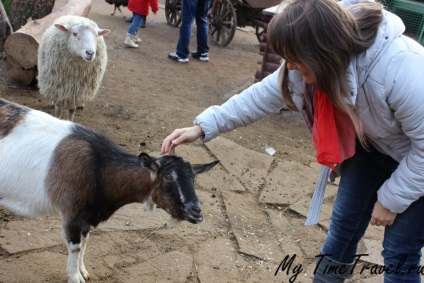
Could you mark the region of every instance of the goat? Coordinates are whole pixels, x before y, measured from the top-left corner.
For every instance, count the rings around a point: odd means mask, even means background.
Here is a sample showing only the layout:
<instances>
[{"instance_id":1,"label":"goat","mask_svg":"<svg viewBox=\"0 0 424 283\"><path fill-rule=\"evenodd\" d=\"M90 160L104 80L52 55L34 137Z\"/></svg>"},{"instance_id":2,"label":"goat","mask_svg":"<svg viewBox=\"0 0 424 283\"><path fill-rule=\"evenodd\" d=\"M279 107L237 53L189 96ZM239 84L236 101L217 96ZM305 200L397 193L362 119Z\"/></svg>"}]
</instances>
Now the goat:
<instances>
[{"instance_id":1,"label":"goat","mask_svg":"<svg viewBox=\"0 0 424 283\"><path fill-rule=\"evenodd\" d=\"M67 120L61 120L43 112L0 99L0 206L26 217L39 217L58 214L62 220L63 230L69 254L67 271L68 283L81 283L88 279L89 275L83 261L85 249L90 229L105 221L117 210L124 205L135 202L144 203L145 209L152 209L156 204L170 214L175 221L187 221L194 224L202 222L203 218L199 201L194 190L195 174L205 173L215 166L219 161L203 164L192 165L178 156L167 155L156 158L144 153L136 155L124 150L109 138L94 130Z\"/></svg>"},{"instance_id":2,"label":"goat","mask_svg":"<svg viewBox=\"0 0 424 283\"><path fill-rule=\"evenodd\" d=\"M122 11L121 12L120 6L124 6L124 7L128 6L128 0L104 0L108 3L112 5L114 5L114 10L111 14L112 16L115 15L116 9L118 9L121 14L122 17L125 18L125 16Z\"/></svg>"}]
</instances>

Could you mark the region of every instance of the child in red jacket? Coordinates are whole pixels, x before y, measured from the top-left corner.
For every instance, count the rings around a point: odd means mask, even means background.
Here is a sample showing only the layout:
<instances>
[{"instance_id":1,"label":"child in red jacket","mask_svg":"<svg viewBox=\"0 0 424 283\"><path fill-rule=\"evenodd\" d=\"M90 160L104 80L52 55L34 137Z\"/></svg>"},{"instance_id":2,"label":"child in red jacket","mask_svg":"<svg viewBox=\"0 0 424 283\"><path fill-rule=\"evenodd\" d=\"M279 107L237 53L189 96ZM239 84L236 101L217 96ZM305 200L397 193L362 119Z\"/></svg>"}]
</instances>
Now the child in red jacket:
<instances>
[{"instance_id":1,"label":"child in red jacket","mask_svg":"<svg viewBox=\"0 0 424 283\"><path fill-rule=\"evenodd\" d=\"M142 42L138 35L138 27L145 27L146 17L148 16L150 7L155 15L159 8L158 4L158 0L129 0L128 5L128 9L133 12L132 23L128 31L124 44L130 47L134 48L139 47L136 43Z\"/></svg>"},{"instance_id":2,"label":"child in red jacket","mask_svg":"<svg viewBox=\"0 0 424 283\"><path fill-rule=\"evenodd\" d=\"M152 6L152 11L156 11L154 10L158 8L153 8L158 6L158 1L156 0L144 0L141 2L146 3L146 10L145 14L141 14L144 16L144 20L141 24L140 27L144 28L145 26L146 20L149 10L149 3L151 8ZM129 18L126 21L131 23L133 19L133 16Z\"/></svg>"}]
</instances>

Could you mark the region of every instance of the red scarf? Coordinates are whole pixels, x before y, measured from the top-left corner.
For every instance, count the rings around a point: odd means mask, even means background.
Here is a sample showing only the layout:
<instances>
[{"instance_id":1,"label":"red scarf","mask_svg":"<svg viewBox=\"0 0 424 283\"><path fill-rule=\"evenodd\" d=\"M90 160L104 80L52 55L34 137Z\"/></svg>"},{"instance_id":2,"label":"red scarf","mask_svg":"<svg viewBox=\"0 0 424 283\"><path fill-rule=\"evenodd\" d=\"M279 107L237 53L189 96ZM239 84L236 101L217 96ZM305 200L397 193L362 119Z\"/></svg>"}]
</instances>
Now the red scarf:
<instances>
[{"instance_id":1,"label":"red scarf","mask_svg":"<svg viewBox=\"0 0 424 283\"><path fill-rule=\"evenodd\" d=\"M327 97L323 91L318 89L315 91L314 106L314 113L313 138L314 146L317 151L316 157L318 163L328 166L334 171L336 171L335 166L336 164L340 164L345 160L353 156L355 152L356 138L356 133L352 122L349 116L344 112L338 108L333 106L332 102Z\"/></svg>"}]
</instances>

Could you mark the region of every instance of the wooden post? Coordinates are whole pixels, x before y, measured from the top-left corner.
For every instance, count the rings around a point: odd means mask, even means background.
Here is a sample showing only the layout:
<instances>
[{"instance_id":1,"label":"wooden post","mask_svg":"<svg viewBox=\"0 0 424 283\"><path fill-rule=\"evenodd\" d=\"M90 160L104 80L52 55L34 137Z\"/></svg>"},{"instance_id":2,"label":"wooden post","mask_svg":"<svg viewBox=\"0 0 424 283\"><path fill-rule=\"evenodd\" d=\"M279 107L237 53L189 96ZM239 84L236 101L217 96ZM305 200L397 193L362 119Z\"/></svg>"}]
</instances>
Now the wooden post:
<instances>
[{"instance_id":1,"label":"wooden post","mask_svg":"<svg viewBox=\"0 0 424 283\"><path fill-rule=\"evenodd\" d=\"M29 85L35 78L39 44L46 29L52 25L55 20L62 16L69 15L74 15L86 17L89 13L92 5L92 0L68 0L62 7L39 20L35 20L29 19L26 25L22 27L12 34L7 38L4 47L4 52L8 62L6 66L10 79L18 83L25 85ZM31 74L34 74L30 80Z\"/></svg>"}]
</instances>

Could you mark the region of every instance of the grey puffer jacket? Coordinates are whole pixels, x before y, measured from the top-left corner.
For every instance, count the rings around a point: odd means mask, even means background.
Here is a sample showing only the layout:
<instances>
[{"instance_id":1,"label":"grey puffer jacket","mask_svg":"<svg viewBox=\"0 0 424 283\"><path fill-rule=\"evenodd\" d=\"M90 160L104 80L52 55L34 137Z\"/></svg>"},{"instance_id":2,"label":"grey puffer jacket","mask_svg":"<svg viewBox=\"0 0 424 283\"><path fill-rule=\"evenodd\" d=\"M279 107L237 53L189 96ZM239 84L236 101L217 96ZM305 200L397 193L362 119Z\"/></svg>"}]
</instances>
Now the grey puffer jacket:
<instances>
[{"instance_id":1,"label":"grey puffer jacket","mask_svg":"<svg viewBox=\"0 0 424 283\"><path fill-rule=\"evenodd\" d=\"M378 199L384 207L395 213L400 213L407 209L411 203L424 196L424 47L413 40L403 35L405 27L400 18L390 12L384 11L384 19L379 29L374 44L367 50L352 59L346 74L346 81L351 89L352 101L356 105L364 127L364 131L369 140L379 151L392 157L400 163L397 169L378 191ZM260 82L253 85L239 94L234 96L222 105L209 107L196 118L194 123L200 125L205 134L204 141L209 141L221 133L228 132L238 127L245 126L279 111L285 105L282 96L278 78L280 70L278 70ZM289 75L291 88L294 94L294 99L301 108L304 103L305 86L300 73L296 71L290 71ZM303 113L307 122L307 116L311 117L310 113ZM345 1L347 4L359 1Z\"/></svg>"}]
</instances>

